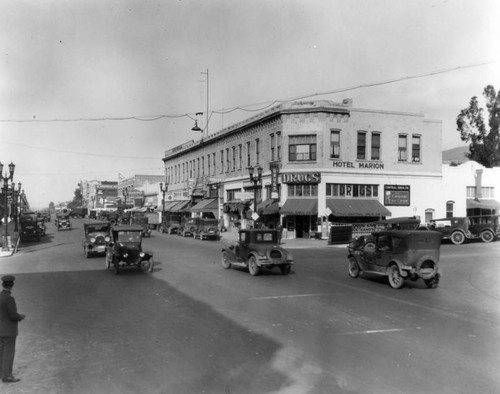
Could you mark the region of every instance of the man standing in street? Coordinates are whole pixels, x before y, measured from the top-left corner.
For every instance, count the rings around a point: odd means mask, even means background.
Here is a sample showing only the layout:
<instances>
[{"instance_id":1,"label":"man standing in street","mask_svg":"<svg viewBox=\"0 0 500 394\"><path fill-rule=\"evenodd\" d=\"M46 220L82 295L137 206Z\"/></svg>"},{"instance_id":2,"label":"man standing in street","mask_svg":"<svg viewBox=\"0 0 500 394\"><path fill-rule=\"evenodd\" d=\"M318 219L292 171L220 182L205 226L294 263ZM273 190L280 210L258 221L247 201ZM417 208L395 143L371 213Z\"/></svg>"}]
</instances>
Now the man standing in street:
<instances>
[{"instance_id":1,"label":"man standing in street","mask_svg":"<svg viewBox=\"0 0 500 394\"><path fill-rule=\"evenodd\" d=\"M14 283L15 277L11 275L6 275L1 278L2 282L2 290L0 294L0 375L3 383L14 383L20 381L12 375L15 352L16 338L18 334L18 322L24 319L26 315L17 313L17 308L15 300L11 294Z\"/></svg>"}]
</instances>

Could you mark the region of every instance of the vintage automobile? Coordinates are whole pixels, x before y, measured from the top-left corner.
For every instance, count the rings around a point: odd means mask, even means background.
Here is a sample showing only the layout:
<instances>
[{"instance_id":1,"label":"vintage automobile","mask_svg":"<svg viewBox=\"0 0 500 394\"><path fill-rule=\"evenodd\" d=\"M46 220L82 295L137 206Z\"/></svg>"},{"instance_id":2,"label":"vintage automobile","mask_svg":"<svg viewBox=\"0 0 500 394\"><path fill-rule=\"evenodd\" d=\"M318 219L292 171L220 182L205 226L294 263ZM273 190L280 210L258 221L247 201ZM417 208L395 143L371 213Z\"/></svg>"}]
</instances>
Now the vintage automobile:
<instances>
[{"instance_id":1,"label":"vintage automobile","mask_svg":"<svg viewBox=\"0 0 500 394\"><path fill-rule=\"evenodd\" d=\"M263 268L271 269L278 266L283 275L288 275L294 262L293 255L278 244L278 234L277 230L254 229L244 229L239 231L239 238L236 243L222 249L222 256L221 261L223 268L228 269L233 266L238 266L247 267L251 276L257 276Z\"/></svg>"},{"instance_id":2,"label":"vintage automobile","mask_svg":"<svg viewBox=\"0 0 500 394\"><path fill-rule=\"evenodd\" d=\"M500 226L499 219L500 219L498 215L483 215L479 216L470 216L468 217L470 221L469 230L473 238L480 238L484 242L488 243L493 241L497 239L500 235Z\"/></svg>"},{"instance_id":3,"label":"vintage automobile","mask_svg":"<svg viewBox=\"0 0 500 394\"><path fill-rule=\"evenodd\" d=\"M62 213L57 213L55 223L57 227L57 231L64 230L71 230L72 226L70 220L69 213L64 214Z\"/></svg>"},{"instance_id":4,"label":"vintage automobile","mask_svg":"<svg viewBox=\"0 0 500 394\"><path fill-rule=\"evenodd\" d=\"M39 217L36 219L38 230L41 236L45 236L46 234L46 228L45 219L41 217Z\"/></svg>"},{"instance_id":5,"label":"vintage automobile","mask_svg":"<svg viewBox=\"0 0 500 394\"><path fill-rule=\"evenodd\" d=\"M88 220L83 223L84 225L84 237L82 241L84 253L84 257L88 258L93 255L106 253L106 245L110 242L111 238L110 231L111 227L109 222L105 221L93 220Z\"/></svg>"},{"instance_id":6,"label":"vintage automobile","mask_svg":"<svg viewBox=\"0 0 500 394\"><path fill-rule=\"evenodd\" d=\"M42 236L41 231L38 226L38 223L36 219L29 215L22 215L20 218L20 231L19 233L20 241L23 242L31 240L35 240L40 241Z\"/></svg>"},{"instance_id":7,"label":"vintage automobile","mask_svg":"<svg viewBox=\"0 0 500 394\"><path fill-rule=\"evenodd\" d=\"M220 240L220 233L218 227L218 219L199 219L193 236L196 239L202 240L207 239Z\"/></svg>"},{"instance_id":8,"label":"vintage automobile","mask_svg":"<svg viewBox=\"0 0 500 394\"><path fill-rule=\"evenodd\" d=\"M197 218L187 218L183 217L181 221L181 223L178 229L177 234L184 237L190 236L194 236L194 234L198 226L198 221L201 219Z\"/></svg>"},{"instance_id":9,"label":"vintage automobile","mask_svg":"<svg viewBox=\"0 0 500 394\"><path fill-rule=\"evenodd\" d=\"M119 225L111 228L111 241L107 244L106 251L106 269L113 267L116 274L119 274L122 268L134 267L144 271L153 272L154 267L153 254L142 250L142 227L137 225Z\"/></svg>"},{"instance_id":10,"label":"vintage automobile","mask_svg":"<svg viewBox=\"0 0 500 394\"><path fill-rule=\"evenodd\" d=\"M143 237L151 237L151 233L152 233L151 229L149 227L149 221L148 217L143 216L139 215L133 215L131 224L134 224L142 227L143 231L142 232Z\"/></svg>"},{"instance_id":11,"label":"vintage automobile","mask_svg":"<svg viewBox=\"0 0 500 394\"><path fill-rule=\"evenodd\" d=\"M438 264L440 256L441 233L434 231L411 231L398 230L394 231L383 231L375 232L369 237L362 236L348 244L348 272L350 277L357 278L363 272L387 276L391 287L398 289L402 287L405 279L415 280L422 278L428 288L434 288L438 286L440 275L438 271Z\"/></svg>"},{"instance_id":12,"label":"vintage automobile","mask_svg":"<svg viewBox=\"0 0 500 394\"><path fill-rule=\"evenodd\" d=\"M177 234L181 223L182 214L171 213L167 213L162 217L162 221L159 227L159 231L163 233L173 234Z\"/></svg>"},{"instance_id":13,"label":"vintage automobile","mask_svg":"<svg viewBox=\"0 0 500 394\"><path fill-rule=\"evenodd\" d=\"M428 227L429 230L436 231L440 232L442 235L442 239L449 239L453 244L457 245L461 245L468 239L472 237L469 227L470 227L470 222L469 218L465 217L449 217L451 218L433 219L430 223Z\"/></svg>"},{"instance_id":14,"label":"vintage automobile","mask_svg":"<svg viewBox=\"0 0 500 394\"><path fill-rule=\"evenodd\" d=\"M413 217L398 217L394 218L380 220L375 222L375 229L379 231L386 230L417 230L421 223L420 219Z\"/></svg>"}]
</instances>

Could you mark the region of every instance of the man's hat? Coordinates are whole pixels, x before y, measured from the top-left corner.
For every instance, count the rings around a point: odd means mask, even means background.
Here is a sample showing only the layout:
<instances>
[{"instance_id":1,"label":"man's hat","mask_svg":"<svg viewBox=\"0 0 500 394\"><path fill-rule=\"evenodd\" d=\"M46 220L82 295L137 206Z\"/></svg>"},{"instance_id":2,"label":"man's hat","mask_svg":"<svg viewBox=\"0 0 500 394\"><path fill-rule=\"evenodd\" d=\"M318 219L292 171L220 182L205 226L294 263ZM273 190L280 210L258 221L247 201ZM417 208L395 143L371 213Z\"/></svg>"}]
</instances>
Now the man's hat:
<instances>
[{"instance_id":1,"label":"man's hat","mask_svg":"<svg viewBox=\"0 0 500 394\"><path fill-rule=\"evenodd\" d=\"M14 283L15 277L12 275L4 275L1 279L3 283L3 287L4 286L10 287L14 285Z\"/></svg>"}]
</instances>

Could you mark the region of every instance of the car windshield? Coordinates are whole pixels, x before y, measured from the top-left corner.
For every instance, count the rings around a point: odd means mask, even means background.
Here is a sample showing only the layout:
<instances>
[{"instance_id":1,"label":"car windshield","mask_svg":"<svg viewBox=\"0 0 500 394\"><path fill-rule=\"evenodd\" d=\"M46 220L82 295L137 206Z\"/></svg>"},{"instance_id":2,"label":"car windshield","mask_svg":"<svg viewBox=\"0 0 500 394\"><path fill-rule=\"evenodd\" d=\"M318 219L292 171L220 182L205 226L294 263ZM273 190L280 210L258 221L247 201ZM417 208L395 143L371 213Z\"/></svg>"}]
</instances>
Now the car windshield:
<instances>
[{"instance_id":1,"label":"car windshield","mask_svg":"<svg viewBox=\"0 0 500 394\"><path fill-rule=\"evenodd\" d=\"M100 232L108 232L109 230L109 226L105 225L101 225L103 226L98 226L88 227L88 231L89 233Z\"/></svg>"},{"instance_id":2,"label":"car windshield","mask_svg":"<svg viewBox=\"0 0 500 394\"><path fill-rule=\"evenodd\" d=\"M122 231L118 233L118 242L140 242L141 240L141 232L139 231Z\"/></svg>"},{"instance_id":3,"label":"car windshield","mask_svg":"<svg viewBox=\"0 0 500 394\"><path fill-rule=\"evenodd\" d=\"M257 242L273 242L273 233L271 232L266 232L262 233L258 233L256 234L256 238Z\"/></svg>"}]
</instances>

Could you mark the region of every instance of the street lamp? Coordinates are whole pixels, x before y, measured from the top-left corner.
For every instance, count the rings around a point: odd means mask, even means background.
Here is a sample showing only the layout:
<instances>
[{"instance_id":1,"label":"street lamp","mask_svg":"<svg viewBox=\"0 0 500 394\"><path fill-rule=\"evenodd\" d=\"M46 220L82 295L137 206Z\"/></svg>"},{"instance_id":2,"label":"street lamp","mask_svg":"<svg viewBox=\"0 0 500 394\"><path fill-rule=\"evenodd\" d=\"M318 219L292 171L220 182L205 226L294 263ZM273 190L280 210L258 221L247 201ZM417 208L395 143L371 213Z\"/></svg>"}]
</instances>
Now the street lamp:
<instances>
[{"instance_id":1,"label":"street lamp","mask_svg":"<svg viewBox=\"0 0 500 394\"><path fill-rule=\"evenodd\" d=\"M257 210L257 192L258 186L262 185L261 184L263 169L263 168L259 166L256 168L257 170L257 174L258 175L254 176L255 172L255 167L248 167L248 170L250 181L253 185L254 197L254 212L258 211Z\"/></svg>"},{"instance_id":2,"label":"street lamp","mask_svg":"<svg viewBox=\"0 0 500 394\"><path fill-rule=\"evenodd\" d=\"M11 162L8 166L9 170L9 176L3 176L3 169L4 165L0 162L0 180L3 181L4 193L5 202L4 207L5 234L5 238L2 247L2 251L7 251L9 250L7 241L8 237L8 196L9 181L13 180L14 172L15 168L15 164Z\"/></svg>"},{"instance_id":3,"label":"street lamp","mask_svg":"<svg viewBox=\"0 0 500 394\"><path fill-rule=\"evenodd\" d=\"M164 222L165 214L165 195L168 189L168 183L167 185L166 181L164 185L161 181L159 185L160 186L160 190L162 193L162 223Z\"/></svg>"},{"instance_id":4,"label":"street lamp","mask_svg":"<svg viewBox=\"0 0 500 394\"><path fill-rule=\"evenodd\" d=\"M18 227L19 217L21 212L19 208L21 204L18 204L18 199L21 200L21 189L22 185L20 181L18 184L18 188L16 191L15 187L15 183L12 183L12 187L13 197L12 201L15 208L14 212L15 216L15 227L14 231L16 232L18 231Z\"/></svg>"}]
</instances>

